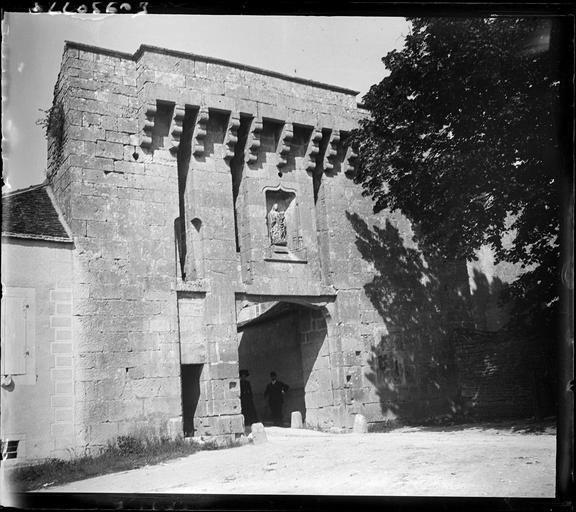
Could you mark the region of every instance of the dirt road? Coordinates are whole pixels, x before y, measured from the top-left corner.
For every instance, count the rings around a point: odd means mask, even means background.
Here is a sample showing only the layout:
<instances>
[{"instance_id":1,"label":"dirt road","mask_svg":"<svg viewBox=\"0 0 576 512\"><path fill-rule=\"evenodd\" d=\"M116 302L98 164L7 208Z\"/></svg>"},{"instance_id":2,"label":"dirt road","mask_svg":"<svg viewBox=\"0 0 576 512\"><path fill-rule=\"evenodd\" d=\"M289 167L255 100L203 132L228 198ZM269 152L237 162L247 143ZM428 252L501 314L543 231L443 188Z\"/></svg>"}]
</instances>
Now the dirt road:
<instances>
[{"instance_id":1,"label":"dirt road","mask_svg":"<svg viewBox=\"0 0 576 512\"><path fill-rule=\"evenodd\" d=\"M251 445L216 451L207 451L158 465L94 478L46 489L42 491L129 493L289 494L340 495L549 497L554 497L555 461L555 434L517 434L505 429L468 428L444 431L405 428L387 433L361 434L331 434L305 430L294 430L268 427L268 443Z\"/></svg>"}]
</instances>

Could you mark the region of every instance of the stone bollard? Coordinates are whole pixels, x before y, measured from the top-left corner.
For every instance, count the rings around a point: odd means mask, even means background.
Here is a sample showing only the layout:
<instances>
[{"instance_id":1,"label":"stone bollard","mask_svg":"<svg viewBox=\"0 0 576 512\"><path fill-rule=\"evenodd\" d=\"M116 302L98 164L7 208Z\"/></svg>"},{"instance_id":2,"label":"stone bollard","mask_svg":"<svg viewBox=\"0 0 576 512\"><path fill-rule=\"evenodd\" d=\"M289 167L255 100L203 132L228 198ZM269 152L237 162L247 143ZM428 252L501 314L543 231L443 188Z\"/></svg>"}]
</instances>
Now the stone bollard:
<instances>
[{"instance_id":1,"label":"stone bollard","mask_svg":"<svg viewBox=\"0 0 576 512\"><path fill-rule=\"evenodd\" d=\"M291 428L296 429L302 429L303 427L302 415L300 411L295 411L291 413Z\"/></svg>"},{"instance_id":2,"label":"stone bollard","mask_svg":"<svg viewBox=\"0 0 576 512\"><path fill-rule=\"evenodd\" d=\"M182 435L182 420L181 416L176 418L169 418L167 426L168 434L169 438L173 440L176 439Z\"/></svg>"},{"instance_id":3,"label":"stone bollard","mask_svg":"<svg viewBox=\"0 0 576 512\"><path fill-rule=\"evenodd\" d=\"M267 436L264 427L262 423L253 423L251 429L252 437L254 444L261 444L267 442Z\"/></svg>"},{"instance_id":4,"label":"stone bollard","mask_svg":"<svg viewBox=\"0 0 576 512\"><path fill-rule=\"evenodd\" d=\"M356 414L354 419L353 432L356 433L367 433L367 430L368 431L366 418L364 416L360 414Z\"/></svg>"}]
</instances>

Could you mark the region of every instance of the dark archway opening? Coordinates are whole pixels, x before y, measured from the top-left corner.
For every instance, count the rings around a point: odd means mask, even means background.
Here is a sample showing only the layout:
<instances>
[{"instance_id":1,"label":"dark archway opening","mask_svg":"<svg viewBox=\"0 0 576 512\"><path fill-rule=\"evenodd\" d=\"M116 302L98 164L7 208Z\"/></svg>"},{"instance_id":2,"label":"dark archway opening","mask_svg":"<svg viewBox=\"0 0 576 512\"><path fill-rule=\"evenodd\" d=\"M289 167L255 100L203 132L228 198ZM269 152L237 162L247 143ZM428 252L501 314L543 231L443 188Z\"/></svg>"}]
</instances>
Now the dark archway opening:
<instances>
[{"instance_id":1,"label":"dark archway opening","mask_svg":"<svg viewBox=\"0 0 576 512\"><path fill-rule=\"evenodd\" d=\"M264 393L267 385L270 381L270 372L276 372L279 380L288 385L289 389L284 396L282 422L284 426L289 426L292 411L300 411L303 419L325 405L327 393L331 395L331 376L326 321L321 309L285 302L272 302L253 305L239 317L238 334L239 368L249 371L255 409L259 420L265 424L271 424L272 420L270 408Z\"/></svg>"}]
</instances>

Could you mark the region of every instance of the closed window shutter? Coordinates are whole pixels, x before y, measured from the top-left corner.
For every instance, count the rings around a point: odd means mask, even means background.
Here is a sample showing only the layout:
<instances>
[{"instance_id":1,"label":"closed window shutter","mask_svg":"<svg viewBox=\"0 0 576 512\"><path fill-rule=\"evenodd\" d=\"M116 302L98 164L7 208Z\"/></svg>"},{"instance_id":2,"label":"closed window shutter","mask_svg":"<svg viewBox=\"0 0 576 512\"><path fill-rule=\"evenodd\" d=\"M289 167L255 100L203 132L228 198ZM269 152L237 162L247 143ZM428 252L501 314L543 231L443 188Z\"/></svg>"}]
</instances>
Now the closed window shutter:
<instances>
[{"instance_id":1,"label":"closed window shutter","mask_svg":"<svg viewBox=\"0 0 576 512\"><path fill-rule=\"evenodd\" d=\"M26 373L26 358L28 347L27 318L30 312L30 306L29 302L26 298L7 295L2 298L2 361L2 374L21 375Z\"/></svg>"}]
</instances>

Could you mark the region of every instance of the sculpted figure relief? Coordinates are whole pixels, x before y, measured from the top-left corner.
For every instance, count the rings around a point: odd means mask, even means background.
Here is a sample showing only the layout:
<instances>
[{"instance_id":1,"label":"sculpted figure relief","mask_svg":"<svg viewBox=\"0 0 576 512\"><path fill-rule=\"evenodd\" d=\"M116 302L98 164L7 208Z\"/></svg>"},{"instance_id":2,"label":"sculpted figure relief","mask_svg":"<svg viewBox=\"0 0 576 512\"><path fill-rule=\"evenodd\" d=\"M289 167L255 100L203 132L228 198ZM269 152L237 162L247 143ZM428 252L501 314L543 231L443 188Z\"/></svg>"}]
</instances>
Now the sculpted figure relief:
<instances>
[{"instance_id":1,"label":"sculpted figure relief","mask_svg":"<svg viewBox=\"0 0 576 512\"><path fill-rule=\"evenodd\" d=\"M285 216L284 212L278 210L278 205L276 202L272 207L267 217L269 233L272 245L286 245L287 243L286 236L287 234Z\"/></svg>"}]
</instances>

